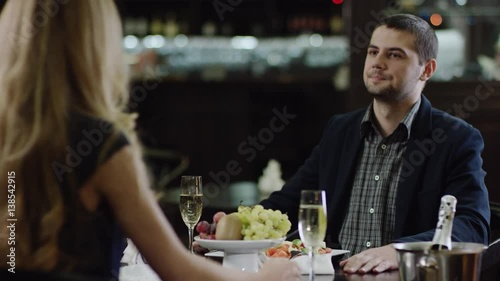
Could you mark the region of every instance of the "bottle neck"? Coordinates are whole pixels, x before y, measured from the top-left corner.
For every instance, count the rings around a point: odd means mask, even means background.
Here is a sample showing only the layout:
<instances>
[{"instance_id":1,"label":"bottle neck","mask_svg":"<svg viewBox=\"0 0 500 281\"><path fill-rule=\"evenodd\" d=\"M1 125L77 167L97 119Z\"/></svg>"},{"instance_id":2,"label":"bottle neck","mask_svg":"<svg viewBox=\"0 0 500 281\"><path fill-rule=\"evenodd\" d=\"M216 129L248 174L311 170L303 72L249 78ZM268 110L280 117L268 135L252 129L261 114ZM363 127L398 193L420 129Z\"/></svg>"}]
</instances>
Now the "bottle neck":
<instances>
[{"instance_id":1,"label":"bottle neck","mask_svg":"<svg viewBox=\"0 0 500 281\"><path fill-rule=\"evenodd\" d=\"M450 250L452 249L452 243L451 238L452 234L453 220L455 212L456 202L456 198L452 196L446 195L441 200L441 204L439 214L439 219L437 224L436 229L432 242L431 248L439 250L445 249Z\"/></svg>"},{"instance_id":2,"label":"bottle neck","mask_svg":"<svg viewBox=\"0 0 500 281\"><path fill-rule=\"evenodd\" d=\"M434 237L432 241L432 249L437 250L451 250L452 248L451 242L452 226L452 221L451 219L448 223L444 224L442 228L441 229L437 228Z\"/></svg>"}]
</instances>

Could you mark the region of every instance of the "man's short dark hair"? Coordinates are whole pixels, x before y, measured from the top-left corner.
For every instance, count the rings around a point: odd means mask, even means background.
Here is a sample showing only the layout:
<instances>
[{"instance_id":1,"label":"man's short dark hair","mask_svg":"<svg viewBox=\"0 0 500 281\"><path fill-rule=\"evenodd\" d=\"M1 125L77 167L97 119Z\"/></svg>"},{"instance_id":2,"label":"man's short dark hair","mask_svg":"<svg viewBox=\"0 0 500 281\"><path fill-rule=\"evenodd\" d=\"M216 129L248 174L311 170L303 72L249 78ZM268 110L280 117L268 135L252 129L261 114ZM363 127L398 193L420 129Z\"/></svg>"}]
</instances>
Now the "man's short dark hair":
<instances>
[{"instance_id":1,"label":"man's short dark hair","mask_svg":"<svg viewBox=\"0 0 500 281\"><path fill-rule=\"evenodd\" d=\"M424 20L419 17L409 14L395 14L382 18L380 22L379 26L385 26L388 28L409 32L415 36L415 46L419 59L419 64L421 65L430 59L434 59L437 57L438 45L438 41L435 33L431 26Z\"/></svg>"}]
</instances>

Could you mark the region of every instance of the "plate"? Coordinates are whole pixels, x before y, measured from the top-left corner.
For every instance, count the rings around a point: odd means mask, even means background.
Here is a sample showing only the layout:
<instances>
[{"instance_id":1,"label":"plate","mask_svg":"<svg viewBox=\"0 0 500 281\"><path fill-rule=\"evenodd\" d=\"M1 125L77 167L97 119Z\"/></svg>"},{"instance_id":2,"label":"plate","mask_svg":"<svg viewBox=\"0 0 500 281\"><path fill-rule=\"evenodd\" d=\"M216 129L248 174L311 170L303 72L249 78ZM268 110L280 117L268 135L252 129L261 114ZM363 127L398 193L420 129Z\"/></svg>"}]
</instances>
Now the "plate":
<instances>
[{"instance_id":1,"label":"plate","mask_svg":"<svg viewBox=\"0 0 500 281\"><path fill-rule=\"evenodd\" d=\"M314 266L315 270L315 274L320 275L331 275L335 274L335 272L331 259L333 252L323 254L315 255ZM289 259L294 262L298 265L300 269L300 273L304 275L309 274L311 263L311 261L308 255L300 255ZM267 257L263 252L259 257L262 264L266 263L268 261L274 259L271 257Z\"/></svg>"},{"instance_id":2,"label":"plate","mask_svg":"<svg viewBox=\"0 0 500 281\"><path fill-rule=\"evenodd\" d=\"M280 239L268 240L216 240L202 239L197 236L193 239L198 242L200 246L212 250L222 250L226 252L237 253L245 253L256 252L259 250L267 248L276 246L280 244L285 241L285 237L279 238Z\"/></svg>"},{"instance_id":3,"label":"plate","mask_svg":"<svg viewBox=\"0 0 500 281\"><path fill-rule=\"evenodd\" d=\"M348 250L332 249L331 255L334 256L336 256L348 253L351 251Z\"/></svg>"},{"instance_id":4,"label":"plate","mask_svg":"<svg viewBox=\"0 0 500 281\"><path fill-rule=\"evenodd\" d=\"M207 253L206 252L205 256L210 257L217 257L221 258L224 257L224 252L222 251L212 251ZM332 248L332 252L328 255L335 256L341 255L351 252L347 250L333 249ZM316 256L318 256L317 254Z\"/></svg>"},{"instance_id":5,"label":"plate","mask_svg":"<svg viewBox=\"0 0 500 281\"><path fill-rule=\"evenodd\" d=\"M198 242L200 246L212 250L220 250L224 251L223 266L237 269L243 271L256 272L258 271L260 262L258 254L263 249L276 246L285 241L285 237L272 240L215 240L201 239L198 235L193 239Z\"/></svg>"},{"instance_id":6,"label":"plate","mask_svg":"<svg viewBox=\"0 0 500 281\"><path fill-rule=\"evenodd\" d=\"M315 270L316 275L332 275L336 274L330 257L340 255L351 252L347 250L333 249L330 253L320 254L315 254L315 265L314 263ZM298 264L300 269L300 273L304 275L309 274L310 266L310 257L306 254L296 256L290 259L292 261ZM273 258L271 257L267 257L263 251L259 256L261 263L264 263Z\"/></svg>"},{"instance_id":7,"label":"plate","mask_svg":"<svg viewBox=\"0 0 500 281\"><path fill-rule=\"evenodd\" d=\"M206 252L205 256L210 257L214 257L223 258L224 256L224 252L222 251L211 251L207 253Z\"/></svg>"}]
</instances>

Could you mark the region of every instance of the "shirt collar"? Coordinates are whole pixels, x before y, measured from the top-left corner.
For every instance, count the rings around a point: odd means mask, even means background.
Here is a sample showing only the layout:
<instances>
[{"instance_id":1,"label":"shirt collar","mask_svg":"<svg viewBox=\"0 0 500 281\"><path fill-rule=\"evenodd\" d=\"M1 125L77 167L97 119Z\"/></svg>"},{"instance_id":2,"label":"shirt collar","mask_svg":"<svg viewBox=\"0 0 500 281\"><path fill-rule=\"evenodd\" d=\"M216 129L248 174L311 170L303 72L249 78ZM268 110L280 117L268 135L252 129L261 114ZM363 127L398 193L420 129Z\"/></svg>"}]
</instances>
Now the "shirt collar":
<instances>
[{"instance_id":1,"label":"shirt collar","mask_svg":"<svg viewBox=\"0 0 500 281\"><path fill-rule=\"evenodd\" d=\"M373 110L373 103L371 103L367 109L365 113L361 122L360 129L361 138L366 138L372 133L378 132L376 125L377 124L375 118ZM420 106L421 102L421 98L419 98L415 103L410 110L405 116L400 123L400 124L396 130L400 130L401 127L406 133L405 139L409 139L412 124L415 116Z\"/></svg>"}]
</instances>

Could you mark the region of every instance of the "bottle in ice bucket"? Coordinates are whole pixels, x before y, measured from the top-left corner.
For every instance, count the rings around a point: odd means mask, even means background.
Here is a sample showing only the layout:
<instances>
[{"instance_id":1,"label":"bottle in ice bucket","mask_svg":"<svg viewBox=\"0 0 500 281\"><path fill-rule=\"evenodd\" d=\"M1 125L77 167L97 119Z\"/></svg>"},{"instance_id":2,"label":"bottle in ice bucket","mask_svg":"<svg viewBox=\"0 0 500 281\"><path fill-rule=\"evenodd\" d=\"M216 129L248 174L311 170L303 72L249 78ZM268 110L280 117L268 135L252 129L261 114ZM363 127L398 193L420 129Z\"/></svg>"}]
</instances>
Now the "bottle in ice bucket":
<instances>
[{"instance_id":1,"label":"bottle in ice bucket","mask_svg":"<svg viewBox=\"0 0 500 281\"><path fill-rule=\"evenodd\" d=\"M432 242L431 250L451 250L452 246L451 237L453 224L453 220L455 213L457 200L454 196L450 195L446 195L441 198L441 203L439 211L439 217L435 233Z\"/></svg>"}]
</instances>

